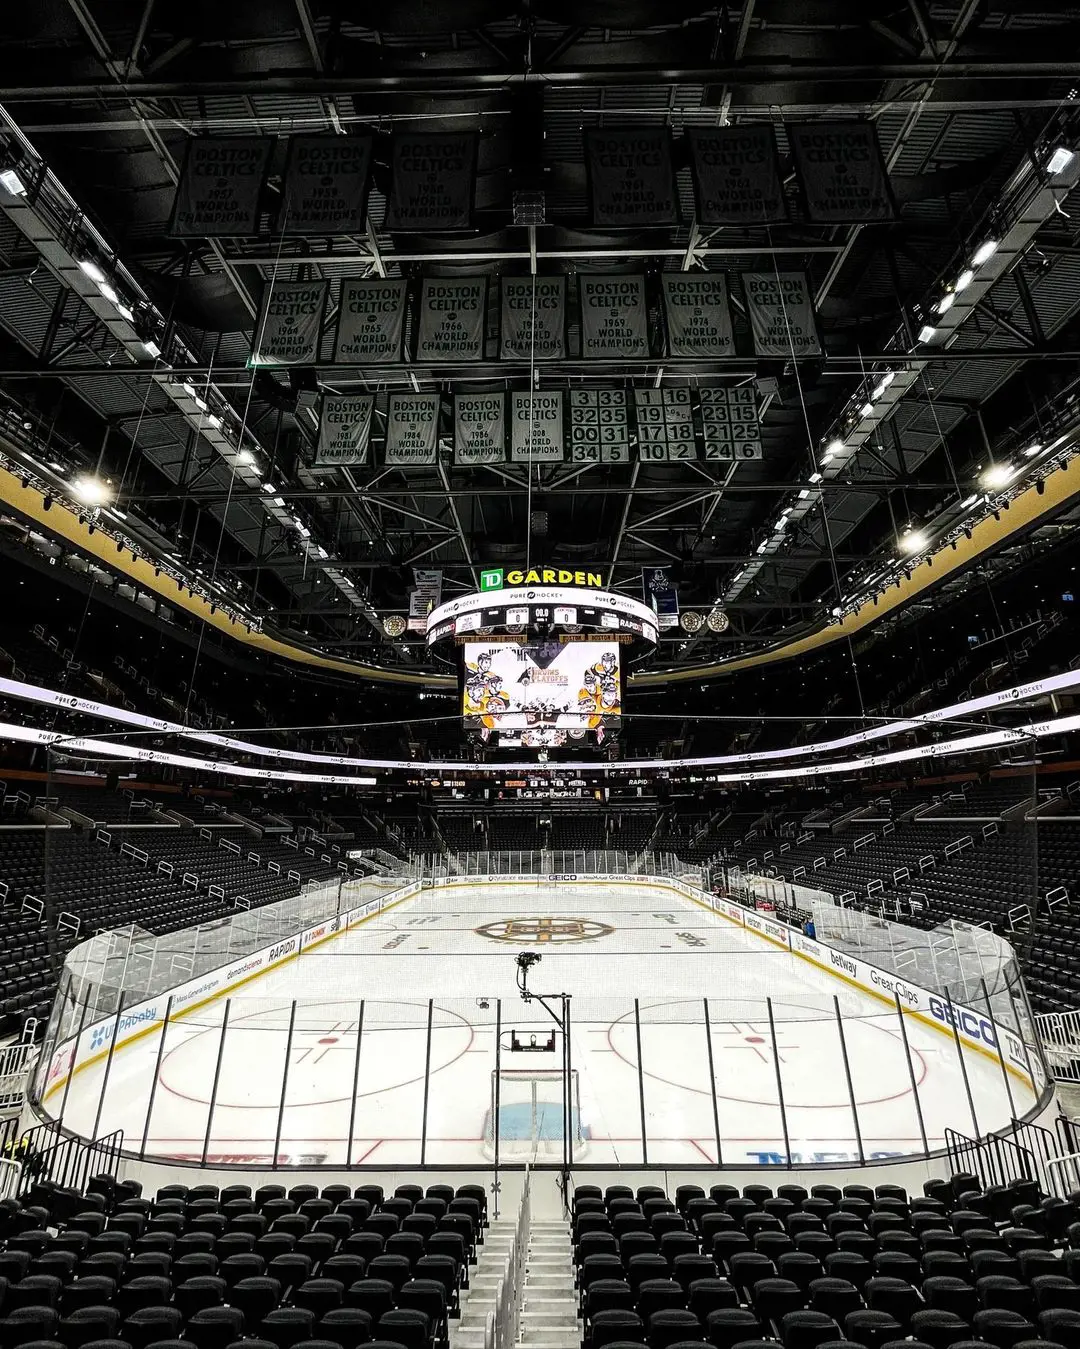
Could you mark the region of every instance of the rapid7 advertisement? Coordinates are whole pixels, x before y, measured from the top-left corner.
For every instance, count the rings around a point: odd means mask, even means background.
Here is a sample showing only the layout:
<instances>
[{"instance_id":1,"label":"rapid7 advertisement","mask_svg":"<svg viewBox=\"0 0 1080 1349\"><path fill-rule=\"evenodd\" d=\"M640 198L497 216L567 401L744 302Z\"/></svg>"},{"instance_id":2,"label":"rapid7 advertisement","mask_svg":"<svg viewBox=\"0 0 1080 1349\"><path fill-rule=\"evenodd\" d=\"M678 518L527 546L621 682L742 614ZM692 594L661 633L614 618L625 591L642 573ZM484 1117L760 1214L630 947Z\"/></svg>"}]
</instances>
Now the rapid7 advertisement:
<instances>
[{"instance_id":1,"label":"rapid7 advertisement","mask_svg":"<svg viewBox=\"0 0 1080 1349\"><path fill-rule=\"evenodd\" d=\"M579 730L598 727L603 719L621 714L621 675L618 643L602 641L470 644L465 647L463 717L474 719L488 729L506 731L540 728Z\"/></svg>"}]
</instances>

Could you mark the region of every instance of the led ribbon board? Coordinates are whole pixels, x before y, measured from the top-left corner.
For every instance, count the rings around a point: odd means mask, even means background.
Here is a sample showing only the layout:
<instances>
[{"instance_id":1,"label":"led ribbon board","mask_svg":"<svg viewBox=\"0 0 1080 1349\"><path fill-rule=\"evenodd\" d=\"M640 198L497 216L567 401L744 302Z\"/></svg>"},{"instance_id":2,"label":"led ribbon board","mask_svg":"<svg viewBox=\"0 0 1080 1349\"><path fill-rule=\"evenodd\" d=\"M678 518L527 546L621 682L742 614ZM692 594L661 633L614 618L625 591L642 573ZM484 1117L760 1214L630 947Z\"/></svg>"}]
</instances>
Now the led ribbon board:
<instances>
[{"instance_id":1,"label":"led ribbon board","mask_svg":"<svg viewBox=\"0 0 1080 1349\"><path fill-rule=\"evenodd\" d=\"M658 641L655 613L638 599L608 591L549 585L538 585L502 589L458 597L434 609L428 616L427 642L430 647L440 641L489 628L579 627L610 633L625 632L654 644Z\"/></svg>"}]
</instances>

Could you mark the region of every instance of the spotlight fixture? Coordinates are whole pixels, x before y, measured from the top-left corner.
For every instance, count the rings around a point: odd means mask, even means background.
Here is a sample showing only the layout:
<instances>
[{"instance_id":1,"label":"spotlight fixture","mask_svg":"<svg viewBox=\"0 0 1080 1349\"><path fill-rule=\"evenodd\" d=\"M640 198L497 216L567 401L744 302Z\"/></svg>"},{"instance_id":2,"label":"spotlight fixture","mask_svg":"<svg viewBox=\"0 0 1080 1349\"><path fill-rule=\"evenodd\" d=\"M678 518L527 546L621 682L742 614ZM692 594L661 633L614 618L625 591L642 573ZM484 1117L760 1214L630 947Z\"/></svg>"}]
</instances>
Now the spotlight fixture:
<instances>
[{"instance_id":1,"label":"spotlight fixture","mask_svg":"<svg viewBox=\"0 0 1080 1349\"><path fill-rule=\"evenodd\" d=\"M926 534L919 530L910 530L899 539L898 546L900 551L909 555L919 552L926 548L928 542Z\"/></svg>"},{"instance_id":2,"label":"spotlight fixture","mask_svg":"<svg viewBox=\"0 0 1080 1349\"><path fill-rule=\"evenodd\" d=\"M1046 163L1046 171L1053 176L1059 175L1068 169L1075 157L1075 152L1064 146L1058 146L1051 153Z\"/></svg>"},{"instance_id":3,"label":"spotlight fixture","mask_svg":"<svg viewBox=\"0 0 1080 1349\"><path fill-rule=\"evenodd\" d=\"M72 481L72 491L76 498L84 504L93 507L101 506L111 498L111 492L108 484L95 476L88 474L83 474Z\"/></svg>"},{"instance_id":4,"label":"spotlight fixture","mask_svg":"<svg viewBox=\"0 0 1080 1349\"><path fill-rule=\"evenodd\" d=\"M686 610L681 613L679 621L683 630L689 633L696 633L701 629L705 622L704 616L700 612L692 610Z\"/></svg>"},{"instance_id":5,"label":"spotlight fixture","mask_svg":"<svg viewBox=\"0 0 1080 1349\"><path fill-rule=\"evenodd\" d=\"M992 237L986 240L977 248L972 256L972 264L975 266L981 266L993 256L999 245L997 240Z\"/></svg>"},{"instance_id":6,"label":"spotlight fixture","mask_svg":"<svg viewBox=\"0 0 1080 1349\"><path fill-rule=\"evenodd\" d=\"M162 353L160 348L154 340L150 339L143 342L143 349L150 358L155 360L161 357Z\"/></svg>"},{"instance_id":7,"label":"spotlight fixture","mask_svg":"<svg viewBox=\"0 0 1080 1349\"><path fill-rule=\"evenodd\" d=\"M924 324L920 329L917 340L921 343L932 341L937 334L937 328L928 324Z\"/></svg>"},{"instance_id":8,"label":"spotlight fixture","mask_svg":"<svg viewBox=\"0 0 1080 1349\"><path fill-rule=\"evenodd\" d=\"M87 258L79 261L79 267L89 279L99 286L106 282L105 274L99 265L91 259Z\"/></svg>"},{"instance_id":9,"label":"spotlight fixture","mask_svg":"<svg viewBox=\"0 0 1080 1349\"><path fill-rule=\"evenodd\" d=\"M997 490L1006 486L1016 473L1012 466L1006 463L991 463L983 473L980 480L982 486L990 490Z\"/></svg>"},{"instance_id":10,"label":"spotlight fixture","mask_svg":"<svg viewBox=\"0 0 1080 1349\"><path fill-rule=\"evenodd\" d=\"M950 291L943 294L934 306L937 313L942 314L946 313L953 306L956 297L954 292Z\"/></svg>"},{"instance_id":11,"label":"spotlight fixture","mask_svg":"<svg viewBox=\"0 0 1080 1349\"><path fill-rule=\"evenodd\" d=\"M710 631L717 634L727 631L730 626L730 619L727 613L722 609L718 608L714 608L707 617L706 622Z\"/></svg>"},{"instance_id":12,"label":"spotlight fixture","mask_svg":"<svg viewBox=\"0 0 1080 1349\"><path fill-rule=\"evenodd\" d=\"M18 172L13 168L8 168L0 171L0 184L9 195L17 197L27 196L27 188Z\"/></svg>"}]
</instances>

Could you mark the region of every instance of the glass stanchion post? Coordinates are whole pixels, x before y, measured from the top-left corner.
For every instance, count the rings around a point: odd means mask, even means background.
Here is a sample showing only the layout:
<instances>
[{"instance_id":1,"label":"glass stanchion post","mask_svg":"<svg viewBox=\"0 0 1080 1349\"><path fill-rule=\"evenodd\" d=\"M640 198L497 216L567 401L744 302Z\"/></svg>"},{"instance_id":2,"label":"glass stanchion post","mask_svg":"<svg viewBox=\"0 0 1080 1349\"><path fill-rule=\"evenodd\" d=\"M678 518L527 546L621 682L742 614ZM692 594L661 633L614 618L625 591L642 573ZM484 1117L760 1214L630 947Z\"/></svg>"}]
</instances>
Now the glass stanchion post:
<instances>
[{"instance_id":1,"label":"glass stanchion post","mask_svg":"<svg viewBox=\"0 0 1080 1349\"><path fill-rule=\"evenodd\" d=\"M703 1003L710 1085L710 1092L712 1112L717 1154L716 1160L719 1167L723 1165L722 1151L714 1059L714 1051L711 1034L711 1029L708 999L704 998Z\"/></svg>"},{"instance_id":2,"label":"glass stanchion post","mask_svg":"<svg viewBox=\"0 0 1080 1349\"><path fill-rule=\"evenodd\" d=\"M636 1044L639 1105L642 1146L642 1160L644 1165L648 1165L648 1149L646 1113L644 1090L644 1078L639 999L634 998L634 1017Z\"/></svg>"},{"instance_id":3,"label":"glass stanchion post","mask_svg":"<svg viewBox=\"0 0 1080 1349\"><path fill-rule=\"evenodd\" d=\"M792 1165L790 1139L786 1109L784 1099L780 1059L776 1036L773 1004L771 997L766 997L770 1033L770 1037L774 1061L779 1107L785 1146L786 1165L790 1169Z\"/></svg>"},{"instance_id":4,"label":"glass stanchion post","mask_svg":"<svg viewBox=\"0 0 1080 1349\"><path fill-rule=\"evenodd\" d=\"M200 1165L205 1167L207 1163L215 1107L225 1049L231 1004L231 999L226 999L224 1006L221 1030L209 1102L204 1142Z\"/></svg>"},{"instance_id":5,"label":"glass stanchion post","mask_svg":"<svg viewBox=\"0 0 1080 1349\"><path fill-rule=\"evenodd\" d=\"M854 1127L859 1160L860 1164L864 1164L866 1160L856 1100L855 1096L845 1035L838 997L835 994L833 1000L838 1034Z\"/></svg>"},{"instance_id":6,"label":"glass stanchion post","mask_svg":"<svg viewBox=\"0 0 1080 1349\"><path fill-rule=\"evenodd\" d=\"M102 1079L102 1083L91 1135L91 1139L97 1139L113 1060L120 1031L120 1024L123 1008L125 1004L125 991L122 987L119 992L116 1012Z\"/></svg>"},{"instance_id":7,"label":"glass stanchion post","mask_svg":"<svg viewBox=\"0 0 1080 1349\"><path fill-rule=\"evenodd\" d=\"M430 1091L431 1067L431 1054L433 1027L433 1000L428 999L427 1032L426 1036L421 1134L420 1165L424 1166L426 1162L428 1119L428 1111Z\"/></svg>"},{"instance_id":8,"label":"glass stanchion post","mask_svg":"<svg viewBox=\"0 0 1080 1349\"><path fill-rule=\"evenodd\" d=\"M986 1009L986 1016L994 1028L995 1048L1009 1105L1010 1119L1017 1120L1017 1113L1010 1080L1001 1045L1001 1029L994 1017L989 994L986 986L985 977L980 977L980 985Z\"/></svg>"},{"instance_id":9,"label":"glass stanchion post","mask_svg":"<svg viewBox=\"0 0 1080 1349\"><path fill-rule=\"evenodd\" d=\"M151 1080L143 1131L139 1151L140 1160L145 1158L154 1107L157 1086L159 1081L164 1053L166 1035L168 1031L172 1008L172 994L170 994L167 1003L161 1028L153 1075Z\"/></svg>"},{"instance_id":10,"label":"glass stanchion post","mask_svg":"<svg viewBox=\"0 0 1080 1349\"><path fill-rule=\"evenodd\" d=\"M947 986L943 991L949 1010L949 1017L970 1112L973 1130L973 1137L977 1139L979 1135L979 1129L977 1115L968 1075L962 1043L959 1036L958 1019L948 986Z\"/></svg>"},{"instance_id":11,"label":"glass stanchion post","mask_svg":"<svg viewBox=\"0 0 1080 1349\"><path fill-rule=\"evenodd\" d=\"M352 1164L358 1089L365 1008L365 1000L360 1000L357 1027L357 1039L354 1059L347 1145L345 1164L348 1169Z\"/></svg>"},{"instance_id":12,"label":"glass stanchion post","mask_svg":"<svg viewBox=\"0 0 1080 1349\"><path fill-rule=\"evenodd\" d=\"M276 1127L273 1156L271 1160L271 1169L276 1170L278 1166L283 1125L286 1103L289 1072L297 1008L297 1003L295 998L291 1004L285 1055L282 1076L282 1086Z\"/></svg>"}]
</instances>

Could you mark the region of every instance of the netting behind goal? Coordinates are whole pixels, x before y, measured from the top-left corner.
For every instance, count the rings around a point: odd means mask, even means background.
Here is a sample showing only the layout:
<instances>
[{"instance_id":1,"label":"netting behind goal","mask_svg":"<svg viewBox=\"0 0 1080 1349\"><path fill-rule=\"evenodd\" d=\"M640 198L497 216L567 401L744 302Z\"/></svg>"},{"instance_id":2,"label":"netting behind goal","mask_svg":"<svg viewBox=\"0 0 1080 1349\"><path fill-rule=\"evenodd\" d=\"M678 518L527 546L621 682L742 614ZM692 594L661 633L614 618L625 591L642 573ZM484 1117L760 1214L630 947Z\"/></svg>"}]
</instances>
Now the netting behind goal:
<instances>
[{"instance_id":1,"label":"netting behind goal","mask_svg":"<svg viewBox=\"0 0 1080 1349\"><path fill-rule=\"evenodd\" d=\"M564 1155L563 1141L566 1124L564 1090L565 1073L559 1068L494 1069L491 1074L491 1098L485 1119L484 1144L486 1155L494 1157L497 1120L500 1160L508 1162L540 1160L559 1161ZM578 1158L585 1149L587 1136L581 1121L579 1080L577 1070L569 1072L570 1129L572 1142L572 1159Z\"/></svg>"}]
</instances>

